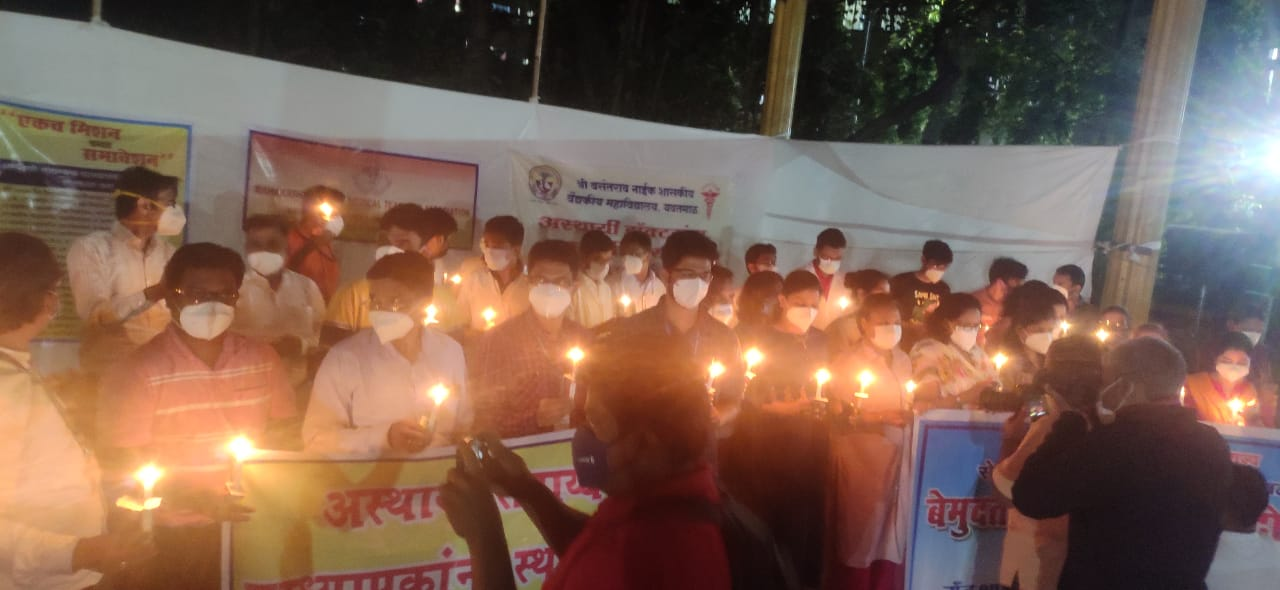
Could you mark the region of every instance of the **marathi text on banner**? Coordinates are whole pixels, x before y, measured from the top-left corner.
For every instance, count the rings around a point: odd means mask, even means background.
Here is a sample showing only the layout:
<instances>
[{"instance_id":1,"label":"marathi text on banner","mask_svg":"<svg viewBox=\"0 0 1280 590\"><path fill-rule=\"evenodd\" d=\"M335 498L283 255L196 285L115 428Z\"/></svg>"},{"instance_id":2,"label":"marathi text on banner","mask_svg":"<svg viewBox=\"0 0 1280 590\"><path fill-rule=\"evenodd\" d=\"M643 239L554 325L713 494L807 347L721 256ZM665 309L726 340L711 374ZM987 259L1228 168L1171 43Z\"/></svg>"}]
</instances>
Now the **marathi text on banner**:
<instances>
[{"instance_id":1,"label":"marathi text on banner","mask_svg":"<svg viewBox=\"0 0 1280 590\"><path fill-rule=\"evenodd\" d=\"M183 125L134 121L56 111L0 101L0 231L20 231L37 235L47 242L62 261L73 239L93 231L110 228L115 218L112 195L118 171L134 166L142 166L179 178L178 205L184 207L191 129ZM67 280L60 289L61 312L41 337L57 339L79 338L79 321L72 301Z\"/></svg>"},{"instance_id":2,"label":"marathi text on banner","mask_svg":"<svg viewBox=\"0 0 1280 590\"><path fill-rule=\"evenodd\" d=\"M245 215L269 213L281 214L292 220L297 218L303 190L315 185L324 185L339 189L348 197L344 214L345 228L339 240L369 243L377 242L381 215L398 203L412 203L427 207L440 207L449 211L458 223L459 231L451 238L450 247L468 249L472 245L479 170L478 164L449 161L328 144L255 131L251 131L249 139L249 165L247 170Z\"/></svg>"},{"instance_id":3,"label":"marathi text on banner","mask_svg":"<svg viewBox=\"0 0 1280 590\"><path fill-rule=\"evenodd\" d=\"M472 579L466 543L455 535L439 503L439 489L455 460L452 454L443 457L397 461L322 459L304 456L280 456L243 465L247 504L256 510L251 520L231 530L229 569L224 575L235 590L308 590L316 588L469 588ZM513 440L513 447L543 484L572 506L589 512L603 497L599 491L580 487L572 466L567 432ZM539 588L558 561L517 503L506 497L498 500L512 553L512 568L522 589Z\"/></svg>"},{"instance_id":4,"label":"marathi text on banner","mask_svg":"<svg viewBox=\"0 0 1280 590\"><path fill-rule=\"evenodd\" d=\"M638 231L650 235L658 247L673 231L692 230L715 236L723 229L728 217L724 212L732 201L730 180L723 177L666 171L585 167L514 152L512 162L513 195L521 218L529 222L536 220L542 237L576 240L586 231L601 230L617 241L627 232Z\"/></svg>"}]
</instances>

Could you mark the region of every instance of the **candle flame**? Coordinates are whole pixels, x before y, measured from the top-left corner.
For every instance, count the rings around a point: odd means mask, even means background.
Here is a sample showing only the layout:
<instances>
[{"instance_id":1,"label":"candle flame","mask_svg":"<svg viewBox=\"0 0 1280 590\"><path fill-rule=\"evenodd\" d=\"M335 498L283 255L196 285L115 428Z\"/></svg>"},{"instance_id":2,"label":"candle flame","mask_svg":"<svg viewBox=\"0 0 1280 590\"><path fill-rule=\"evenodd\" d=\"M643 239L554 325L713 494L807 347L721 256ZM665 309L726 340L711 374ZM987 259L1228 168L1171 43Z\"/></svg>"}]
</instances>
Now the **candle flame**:
<instances>
[{"instance_id":1,"label":"candle flame","mask_svg":"<svg viewBox=\"0 0 1280 590\"><path fill-rule=\"evenodd\" d=\"M712 361L708 369L710 378L714 380L724 374L726 370L725 366L720 361Z\"/></svg>"},{"instance_id":2,"label":"candle flame","mask_svg":"<svg viewBox=\"0 0 1280 590\"><path fill-rule=\"evenodd\" d=\"M153 463L148 463L135 472L134 477L142 486L144 491L144 496L150 497L153 490L156 484L164 475L164 471Z\"/></svg>"},{"instance_id":3,"label":"candle flame","mask_svg":"<svg viewBox=\"0 0 1280 590\"><path fill-rule=\"evenodd\" d=\"M838 301L838 305L841 310L846 310L851 304L850 298L846 296L842 296Z\"/></svg>"},{"instance_id":4,"label":"candle flame","mask_svg":"<svg viewBox=\"0 0 1280 590\"><path fill-rule=\"evenodd\" d=\"M497 316L497 312L491 307L488 307L483 310L481 315L486 322L491 326L494 322Z\"/></svg>"},{"instance_id":5,"label":"candle flame","mask_svg":"<svg viewBox=\"0 0 1280 590\"><path fill-rule=\"evenodd\" d=\"M569 350L566 356L571 360L574 365L576 365L584 359L585 355L584 351L579 347L575 346Z\"/></svg>"},{"instance_id":6,"label":"candle flame","mask_svg":"<svg viewBox=\"0 0 1280 590\"><path fill-rule=\"evenodd\" d=\"M1111 335L1105 328L1099 328L1094 334L1097 339L1101 342L1105 343L1109 339Z\"/></svg>"},{"instance_id":7,"label":"candle flame","mask_svg":"<svg viewBox=\"0 0 1280 590\"><path fill-rule=\"evenodd\" d=\"M334 207L330 203L326 201L320 204L318 208L322 216L325 221L330 221L332 218L335 211Z\"/></svg>"},{"instance_id":8,"label":"candle flame","mask_svg":"<svg viewBox=\"0 0 1280 590\"><path fill-rule=\"evenodd\" d=\"M992 357L992 361L998 372L1008 362L1009 358L1002 352L999 352Z\"/></svg>"},{"instance_id":9,"label":"candle flame","mask_svg":"<svg viewBox=\"0 0 1280 590\"><path fill-rule=\"evenodd\" d=\"M748 371L763 361L764 355L758 348L752 347L745 352L744 358Z\"/></svg>"},{"instance_id":10,"label":"candle flame","mask_svg":"<svg viewBox=\"0 0 1280 590\"><path fill-rule=\"evenodd\" d=\"M430 304L425 309L426 316L424 320L424 325L439 324L438 315L438 308L434 304Z\"/></svg>"},{"instance_id":11,"label":"candle flame","mask_svg":"<svg viewBox=\"0 0 1280 590\"><path fill-rule=\"evenodd\" d=\"M438 407L443 404L445 400L449 397L450 393L449 389L444 384L437 384L430 389L428 394L437 408Z\"/></svg>"},{"instance_id":12,"label":"candle flame","mask_svg":"<svg viewBox=\"0 0 1280 590\"><path fill-rule=\"evenodd\" d=\"M1061 322L1059 327L1062 334L1064 335L1068 334L1071 327L1070 323L1065 320Z\"/></svg>"},{"instance_id":13,"label":"candle flame","mask_svg":"<svg viewBox=\"0 0 1280 590\"><path fill-rule=\"evenodd\" d=\"M251 440L244 436L237 436L229 442L226 448L234 458L236 462L242 462L246 460L254 454L256 450Z\"/></svg>"},{"instance_id":14,"label":"candle flame","mask_svg":"<svg viewBox=\"0 0 1280 590\"><path fill-rule=\"evenodd\" d=\"M448 280L454 285L460 285L462 281L462 278L460 274L453 274Z\"/></svg>"},{"instance_id":15,"label":"candle flame","mask_svg":"<svg viewBox=\"0 0 1280 590\"><path fill-rule=\"evenodd\" d=\"M863 370L858 375L858 380L863 390L864 390L875 381L875 376L873 372L869 370Z\"/></svg>"},{"instance_id":16,"label":"candle flame","mask_svg":"<svg viewBox=\"0 0 1280 590\"><path fill-rule=\"evenodd\" d=\"M904 389L906 393L911 394L917 389L918 385L914 380L908 380L904 385Z\"/></svg>"},{"instance_id":17,"label":"candle flame","mask_svg":"<svg viewBox=\"0 0 1280 590\"><path fill-rule=\"evenodd\" d=\"M814 377L817 382L820 386L824 385L831 380L831 374L827 368L821 368L816 372Z\"/></svg>"},{"instance_id":18,"label":"candle flame","mask_svg":"<svg viewBox=\"0 0 1280 590\"><path fill-rule=\"evenodd\" d=\"M625 308L630 306L632 302L631 298L627 295L623 294L619 299L619 303Z\"/></svg>"}]
</instances>

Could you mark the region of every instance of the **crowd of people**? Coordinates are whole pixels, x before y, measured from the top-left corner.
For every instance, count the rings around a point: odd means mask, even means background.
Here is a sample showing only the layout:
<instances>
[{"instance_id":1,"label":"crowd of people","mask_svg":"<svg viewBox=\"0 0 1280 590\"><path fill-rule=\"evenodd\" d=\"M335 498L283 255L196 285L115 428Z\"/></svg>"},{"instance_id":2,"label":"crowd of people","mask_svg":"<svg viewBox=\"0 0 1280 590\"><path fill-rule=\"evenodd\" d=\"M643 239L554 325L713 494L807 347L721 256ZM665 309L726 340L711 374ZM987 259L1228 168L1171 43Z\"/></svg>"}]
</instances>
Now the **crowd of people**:
<instances>
[{"instance_id":1,"label":"crowd of people","mask_svg":"<svg viewBox=\"0 0 1280 590\"><path fill-rule=\"evenodd\" d=\"M172 588L214 588L218 582L221 523L253 517L226 485L227 440L245 435L261 448L398 458L459 444L460 460L440 501L455 529L470 544L476 589L515 588L493 491L516 497L560 558L545 588L748 588L724 520L726 505L759 545L776 546L773 588L896 588L902 585L907 519L898 493L908 480L911 431L916 413L937 407L1013 412L993 481L1012 503L1000 582L1011 588L1199 588L1220 534L1256 522L1258 478L1233 468L1223 438L1196 421L1275 427L1277 406L1262 309L1240 307L1217 337L1184 356L1159 324L1134 325L1124 308L1094 309L1082 296L1087 274L1068 264L1035 281L1027 266L1009 257L992 261L985 288L955 293L944 279L955 255L943 240L925 242L918 267L894 276L877 269L845 270L846 236L834 227L817 234L811 262L783 275L775 246L757 243L745 251L746 278L734 277L716 243L698 231L674 231L658 249L647 234L629 231L617 244L603 231L587 231L578 243L549 239L526 245L523 223L507 215L486 220L476 255L454 270L442 263L458 226L447 210L400 203L382 215L376 256L361 279L343 285L334 242L343 232L344 194L323 185L305 190L298 219L256 214L244 220L243 254L212 242L170 246L184 225L176 178L133 167L117 178L112 227L78 238L67 253L65 272L83 328L80 389L45 382L32 367L29 344L57 314L63 265L39 238L15 232L0 235L0 391L10 478L0 494L0 588ZM501 439L573 428L579 482L608 494L593 517L571 510L537 482ZM150 460L168 470L153 533L142 534L135 514L104 508L135 485L129 474Z\"/></svg>"}]
</instances>

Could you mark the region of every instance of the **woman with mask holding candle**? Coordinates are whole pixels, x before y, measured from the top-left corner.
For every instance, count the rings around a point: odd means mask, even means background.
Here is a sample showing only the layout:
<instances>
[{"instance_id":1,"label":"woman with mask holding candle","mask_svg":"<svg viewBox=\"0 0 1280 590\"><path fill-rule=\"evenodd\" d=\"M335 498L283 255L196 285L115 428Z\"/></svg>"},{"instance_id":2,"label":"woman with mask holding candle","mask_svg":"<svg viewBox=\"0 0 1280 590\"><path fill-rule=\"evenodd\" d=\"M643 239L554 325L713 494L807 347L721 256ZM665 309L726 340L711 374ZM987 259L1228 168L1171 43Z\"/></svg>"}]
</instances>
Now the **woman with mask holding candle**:
<instances>
[{"instance_id":1,"label":"woman with mask holding candle","mask_svg":"<svg viewBox=\"0 0 1280 590\"><path fill-rule=\"evenodd\" d=\"M781 414L798 414L808 411L816 391L815 372L828 363L825 335L812 327L821 303L819 282L813 274L806 271L794 271L785 278L770 327L757 332L754 342L744 342L744 347L758 347L764 355L764 360L756 371L757 376L748 387L747 399L764 411Z\"/></svg>"},{"instance_id":2,"label":"woman with mask holding candle","mask_svg":"<svg viewBox=\"0 0 1280 590\"><path fill-rule=\"evenodd\" d=\"M917 387L915 394L918 409L976 407L983 392L995 386L999 378L995 367L978 343L981 326L981 303L970 294L957 293L944 296L935 312L929 316L926 326L926 337L914 346L910 354Z\"/></svg>"},{"instance_id":3,"label":"woman with mask holding candle","mask_svg":"<svg viewBox=\"0 0 1280 590\"><path fill-rule=\"evenodd\" d=\"M836 491L830 498L830 514L834 524L834 563L828 563L830 576L842 581L840 587L888 588L893 580L901 579L907 529L907 505L899 506L900 493L907 488L907 454L912 416L907 384L913 378L910 358L898 348L902 335L902 320L899 306L890 294L874 294L866 297L855 315L862 338L858 345L837 357L834 366L837 395L841 402L852 405L853 428L832 434L832 451Z\"/></svg>"},{"instance_id":4,"label":"woman with mask holding candle","mask_svg":"<svg viewBox=\"0 0 1280 590\"><path fill-rule=\"evenodd\" d=\"M1185 387L1184 405L1195 409L1200 420L1219 424L1256 425L1274 427L1275 399L1263 400L1248 378L1251 369L1250 358L1252 347L1250 339L1244 334L1236 332L1227 334L1217 348L1213 357L1215 361L1214 370L1188 375Z\"/></svg>"},{"instance_id":5,"label":"woman with mask holding candle","mask_svg":"<svg viewBox=\"0 0 1280 590\"><path fill-rule=\"evenodd\" d=\"M858 324L856 313L868 296L875 294L890 294L889 275L874 269L864 269L855 272L847 273L844 277L845 284L851 294L846 312L830 324L825 331L828 336L828 349L833 359L848 350L855 348L859 343L862 337Z\"/></svg>"},{"instance_id":6,"label":"woman with mask holding candle","mask_svg":"<svg viewBox=\"0 0 1280 590\"><path fill-rule=\"evenodd\" d=\"M1032 383L1037 372L1044 367L1045 356L1054 340L1059 337L1060 323L1055 309L1056 299L1062 299L1060 294L1055 291L1047 291L1056 298L1043 297L1038 294L1021 302L1010 316L1010 329L1006 334L999 352L1008 356L1009 362L1000 371L1000 378L1004 389L1010 396L1020 386Z\"/></svg>"}]
</instances>

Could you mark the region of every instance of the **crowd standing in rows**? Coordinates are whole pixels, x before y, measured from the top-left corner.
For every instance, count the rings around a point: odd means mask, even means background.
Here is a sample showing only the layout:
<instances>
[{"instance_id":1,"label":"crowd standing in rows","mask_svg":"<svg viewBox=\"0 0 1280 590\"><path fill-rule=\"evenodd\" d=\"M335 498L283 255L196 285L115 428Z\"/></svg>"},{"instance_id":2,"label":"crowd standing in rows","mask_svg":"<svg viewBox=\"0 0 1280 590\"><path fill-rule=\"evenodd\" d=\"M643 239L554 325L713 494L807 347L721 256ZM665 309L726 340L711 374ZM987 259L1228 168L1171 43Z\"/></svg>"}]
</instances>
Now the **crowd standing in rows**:
<instances>
[{"instance_id":1,"label":"crowd standing in rows","mask_svg":"<svg viewBox=\"0 0 1280 590\"><path fill-rule=\"evenodd\" d=\"M838 228L818 233L810 263L781 275L774 245L748 247L740 288L715 242L692 230L671 233L658 251L647 233L629 232L616 244L604 232L588 231L577 244L553 239L526 245L522 222L508 215L488 219L479 238L480 254L449 273L442 262L458 224L446 210L401 203L383 214L376 257L361 279L344 285L332 242L344 232L342 192L318 185L303 192L299 219L256 214L245 219L243 253L210 242L171 247L183 226L177 179L134 167L118 176L111 228L76 239L66 258L67 275L83 330L81 364L92 395L67 396L32 370L28 344L56 314L63 272L47 245L25 234L0 234L0 386L7 445L2 463L14 477L0 490L0 587L102 588L214 588L218 580L221 523L253 517L225 488L226 440L245 435L264 448L405 457L482 432L490 459L452 471L441 500L455 529L471 546L476 588L515 588L491 490L516 496L561 558L545 588L740 588L709 507L733 501L778 549L781 587L895 588L902 585L907 520L898 500L915 412L933 408L1013 410L995 486L1013 502L1000 580L1011 588L1103 588L1124 579L1139 587L1200 587L1220 531L1234 478L1221 438L1194 420L1274 427L1276 389L1263 339L1266 317L1257 309L1239 308L1220 337L1195 354L1193 375L1158 324L1134 328L1124 308L1093 309L1082 297L1086 273L1068 264L1037 282L1026 265L1008 257L993 260L985 287L971 294L953 292L944 278L955 256L945 241L925 242L917 269L892 276L874 269L843 271L848 242ZM573 428L581 482L609 493L593 518L567 508L537 482L499 439ZM151 460L169 470L153 535L143 535L129 514L105 514L106 501L129 491L131 471ZM1191 512L1193 536L1160 524L1155 508L1134 507L1131 497L1151 498L1142 486L1174 485L1161 510ZM1048 397L1047 418L1030 424L1031 390ZM1142 523L1121 536L1100 520ZM1158 458L1155 471L1130 469L1138 456ZM1232 514L1247 524L1251 505Z\"/></svg>"}]
</instances>

